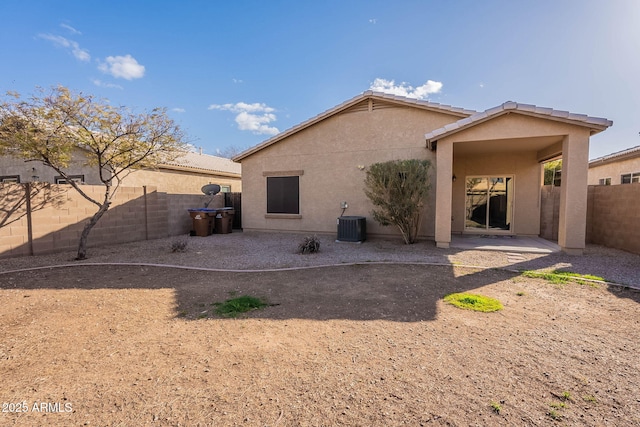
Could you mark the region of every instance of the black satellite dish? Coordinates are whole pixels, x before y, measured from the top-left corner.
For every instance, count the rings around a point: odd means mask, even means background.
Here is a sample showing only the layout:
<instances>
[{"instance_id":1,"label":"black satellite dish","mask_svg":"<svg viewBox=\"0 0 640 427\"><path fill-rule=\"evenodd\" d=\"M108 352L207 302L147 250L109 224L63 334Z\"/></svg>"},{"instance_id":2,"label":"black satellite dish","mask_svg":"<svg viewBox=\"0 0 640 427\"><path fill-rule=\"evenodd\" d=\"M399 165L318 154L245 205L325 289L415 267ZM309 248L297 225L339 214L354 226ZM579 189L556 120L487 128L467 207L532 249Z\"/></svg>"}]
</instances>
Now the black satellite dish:
<instances>
[{"instance_id":1,"label":"black satellite dish","mask_svg":"<svg viewBox=\"0 0 640 427\"><path fill-rule=\"evenodd\" d=\"M221 188L218 184L209 184L202 187L201 190L205 195L211 196L211 198L207 203L206 201L204 207L207 208L213 199L215 195L219 193Z\"/></svg>"},{"instance_id":2,"label":"black satellite dish","mask_svg":"<svg viewBox=\"0 0 640 427\"><path fill-rule=\"evenodd\" d=\"M221 188L220 185L216 184L209 184L202 187L201 190L205 195L209 195L211 196L215 195L220 192Z\"/></svg>"}]
</instances>

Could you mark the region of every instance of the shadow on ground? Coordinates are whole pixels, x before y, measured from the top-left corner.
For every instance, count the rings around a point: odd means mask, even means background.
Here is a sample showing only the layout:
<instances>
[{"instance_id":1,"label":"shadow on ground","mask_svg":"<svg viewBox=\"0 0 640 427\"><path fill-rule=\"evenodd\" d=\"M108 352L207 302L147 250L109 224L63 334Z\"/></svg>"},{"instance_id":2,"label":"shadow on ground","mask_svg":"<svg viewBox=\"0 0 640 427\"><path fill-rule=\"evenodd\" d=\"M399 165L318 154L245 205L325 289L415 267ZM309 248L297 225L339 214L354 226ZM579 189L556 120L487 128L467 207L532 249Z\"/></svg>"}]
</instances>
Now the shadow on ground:
<instances>
[{"instance_id":1,"label":"shadow on ground","mask_svg":"<svg viewBox=\"0 0 640 427\"><path fill-rule=\"evenodd\" d=\"M72 267L51 268L0 275L0 289L174 289L176 316L191 319L217 317L214 304L241 295L250 295L266 299L272 306L242 315L250 318L326 320L331 319L370 320L385 320L403 322L427 321L436 319L438 302L448 293L477 290L483 286L513 279L518 273L502 270L481 270L458 267L410 264L364 264L282 271L237 273L204 271L164 267L138 266L93 266L80 264ZM640 302L640 293L617 288L616 295Z\"/></svg>"}]
</instances>

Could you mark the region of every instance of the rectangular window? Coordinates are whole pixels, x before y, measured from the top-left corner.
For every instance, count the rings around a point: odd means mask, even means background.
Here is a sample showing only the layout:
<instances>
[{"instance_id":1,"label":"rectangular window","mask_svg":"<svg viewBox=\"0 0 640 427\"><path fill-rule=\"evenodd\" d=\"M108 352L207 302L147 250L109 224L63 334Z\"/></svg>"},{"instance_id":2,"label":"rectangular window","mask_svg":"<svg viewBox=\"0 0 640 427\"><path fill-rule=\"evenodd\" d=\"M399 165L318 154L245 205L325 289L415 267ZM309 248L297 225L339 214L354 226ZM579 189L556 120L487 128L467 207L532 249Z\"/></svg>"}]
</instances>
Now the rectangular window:
<instances>
[{"instance_id":1,"label":"rectangular window","mask_svg":"<svg viewBox=\"0 0 640 427\"><path fill-rule=\"evenodd\" d=\"M223 193L230 193L231 191L231 186L229 185L220 185L220 192Z\"/></svg>"},{"instance_id":2,"label":"rectangular window","mask_svg":"<svg viewBox=\"0 0 640 427\"><path fill-rule=\"evenodd\" d=\"M640 172L637 172L633 173L621 175L621 184L625 184L636 183L640 182Z\"/></svg>"},{"instance_id":3,"label":"rectangular window","mask_svg":"<svg viewBox=\"0 0 640 427\"><path fill-rule=\"evenodd\" d=\"M267 214L300 214L299 203L299 176L267 176Z\"/></svg>"},{"instance_id":4,"label":"rectangular window","mask_svg":"<svg viewBox=\"0 0 640 427\"><path fill-rule=\"evenodd\" d=\"M488 232L493 231L509 231L512 229L514 185L514 178L510 176L491 176L481 177L466 177L466 200L465 229L470 230L479 231L484 230Z\"/></svg>"},{"instance_id":5,"label":"rectangular window","mask_svg":"<svg viewBox=\"0 0 640 427\"><path fill-rule=\"evenodd\" d=\"M78 184L84 184L84 175L68 175L68 179L77 183ZM68 184L67 179L66 179L61 176L57 176L53 179L55 179L55 184Z\"/></svg>"},{"instance_id":6,"label":"rectangular window","mask_svg":"<svg viewBox=\"0 0 640 427\"><path fill-rule=\"evenodd\" d=\"M599 185L611 185L611 178L602 178L604 179L599 179Z\"/></svg>"},{"instance_id":7,"label":"rectangular window","mask_svg":"<svg viewBox=\"0 0 640 427\"><path fill-rule=\"evenodd\" d=\"M9 175L5 176L0 176L0 183L20 183L20 176L18 175Z\"/></svg>"}]
</instances>

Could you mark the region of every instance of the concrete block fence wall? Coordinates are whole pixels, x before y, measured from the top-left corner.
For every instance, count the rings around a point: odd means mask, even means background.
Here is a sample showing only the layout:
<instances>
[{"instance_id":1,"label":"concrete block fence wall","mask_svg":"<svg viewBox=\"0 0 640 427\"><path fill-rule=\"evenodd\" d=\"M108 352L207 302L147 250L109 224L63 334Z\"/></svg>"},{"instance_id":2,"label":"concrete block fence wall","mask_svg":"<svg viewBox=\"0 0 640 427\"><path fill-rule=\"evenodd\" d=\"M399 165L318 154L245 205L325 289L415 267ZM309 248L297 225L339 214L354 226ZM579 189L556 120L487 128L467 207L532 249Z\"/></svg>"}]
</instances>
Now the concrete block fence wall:
<instances>
[{"instance_id":1,"label":"concrete block fence wall","mask_svg":"<svg viewBox=\"0 0 640 427\"><path fill-rule=\"evenodd\" d=\"M97 211L97 206L86 200L72 186L38 183L22 184L0 184L0 258L14 256L35 255L76 249L80 234L86 222ZM152 239L187 233L191 227L186 208L201 206L203 195L174 195L156 191L156 187L120 187L110 208L93 229L89 237L89 247ZM99 201L104 192L104 187L83 185L82 190Z\"/></svg>"},{"instance_id":2,"label":"concrete block fence wall","mask_svg":"<svg viewBox=\"0 0 640 427\"><path fill-rule=\"evenodd\" d=\"M589 197L587 217L587 241L589 242L640 254L640 182L631 184L604 186L589 186Z\"/></svg>"},{"instance_id":3,"label":"concrete block fence wall","mask_svg":"<svg viewBox=\"0 0 640 427\"><path fill-rule=\"evenodd\" d=\"M558 239L559 213L560 192L560 188L549 185L543 187L541 193L541 206L540 237L548 240L557 241Z\"/></svg>"},{"instance_id":4,"label":"concrete block fence wall","mask_svg":"<svg viewBox=\"0 0 640 427\"><path fill-rule=\"evenodd\" d=\"M640 208L640 184L633 184L602 186L588 186L587 222L586 237L587 243L592 243L640 254L640 224L638 212ZM557 240L558 221L560 192L558 187L546 186L542 188L541 209L541 228L540 237L551 240Z\"/></svg>"}]
</instances>

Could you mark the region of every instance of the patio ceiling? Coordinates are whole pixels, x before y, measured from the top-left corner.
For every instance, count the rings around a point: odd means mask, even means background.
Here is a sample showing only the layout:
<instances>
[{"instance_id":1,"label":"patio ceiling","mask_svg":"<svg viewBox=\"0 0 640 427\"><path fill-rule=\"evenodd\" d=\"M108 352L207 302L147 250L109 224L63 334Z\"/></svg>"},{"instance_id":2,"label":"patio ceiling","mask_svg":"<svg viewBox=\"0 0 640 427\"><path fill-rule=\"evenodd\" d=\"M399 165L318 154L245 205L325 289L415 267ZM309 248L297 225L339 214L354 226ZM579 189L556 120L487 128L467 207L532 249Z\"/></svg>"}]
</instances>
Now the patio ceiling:
<instances>
[{"instance_id":1,"label":"patio ceiling","mask_svg":"<svg viewBox=\"0 0 640 427\"><path fill-rule=\"evenodd\" d=\"M468 155L489 154L509 152L521 152L530 151L539 153L543 151L551 149L555 145L561 145L563 138L562 134L557 136L531 137L475 141L463 142L455 142L453 145L454 155Z\"/></svg>"}]
</instances>

